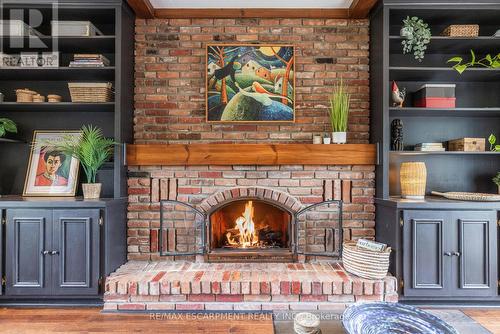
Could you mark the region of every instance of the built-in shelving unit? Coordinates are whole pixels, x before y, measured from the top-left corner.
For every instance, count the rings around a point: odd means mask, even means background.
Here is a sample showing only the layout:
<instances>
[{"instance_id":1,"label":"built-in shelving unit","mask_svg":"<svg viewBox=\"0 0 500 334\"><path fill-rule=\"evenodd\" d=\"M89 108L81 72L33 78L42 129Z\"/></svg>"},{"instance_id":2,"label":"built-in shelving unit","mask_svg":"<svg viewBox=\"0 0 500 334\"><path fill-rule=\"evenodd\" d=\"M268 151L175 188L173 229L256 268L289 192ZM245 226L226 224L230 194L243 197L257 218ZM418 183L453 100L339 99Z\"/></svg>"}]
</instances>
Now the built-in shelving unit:
<instances>
[{"instance_id":1,"label":"built-in shelving unit","mask_svg":"<svg viewBox=\"0 0 500 334\"><path fill-rule=\"evenodd\" d=\"M385 0L372 19L371 31L371 94L372 108L371 131L372 141L380 144L380 163L377 169L377 197L385 199L400 195L399 180L399 165L406 161L422 161L426 163L428 171L427 191L473 191L496 193L498 188L490 180L500 169L500 154L496 152L429 152L413 151L416 144L426 142L443 142L464 137L487 138L492 133L500 136L500 79L500 70L478 67L470 68L460 75L447 61L456 55L469 60L471 48L481 58L489 54L496 55L500 47L500 38L493 36L500 27L498 17L500 10L498 2L491 1L473 2L465 4L449 1L415 1L401 2ZM422 62L415 60L412 54L404 55L399 34L406 16L416 16L428 23L433 35ZM413 94L425 83L456 84L456 108L414 108ZM479 37L449 37L439 35L450 24L479 24ZM391 123L396 118L403 122L404 151L390 151ZM396 81L400 88L406 88L408 94L403 108L393 107L390 95L391 81Z\"/></svg>"},{"instance_id":2,"label":"built-in shelving unit","mask_svg":"<svg viewBox=\"0 0 500 334\"><path fill-rule=\"evenodd\" d=\"M101 128L106 136L114 138L118 143L131 143L133 139L132 119L133 115L133 86L134 14L126 3L117 0L89 1L66 0L62 2L47 0L34 1L17 1L4 4L1 19L9 19L8 14L11 9L36 11L41 14L42 22L35 27L39 35L20 37L0 36L1 51L5 54L18 55L22 52L59 52L59 67L4 67L0 68L0 90L4 95L4 102L0 104L0 117L8 117L18 124L18 133L7 137L21 145L7 145L7 139L0 143L0 153L6 162L0 170L0 195L18 195L22 193L32 137L34 130L75 130L86 124L92 124ZM126 183L126 171L123 145L117 145L113 161L105 166L98 176L99 181L103 183L103 198L119 198L127 196ZM113 83L114 101L105 103L72 103L68 86L68 82L109 82ZM83 37L51 37L51 20L70 21L90 21L103 35ZM56 93L62 97L62 103L16 103L15 89L28 88L45 96ZM110 66L102 67L68 67L76 53L102 54L110 60ZM25 23L29 25L29 15L25 15Z\"/></svg>"}]
</instances>

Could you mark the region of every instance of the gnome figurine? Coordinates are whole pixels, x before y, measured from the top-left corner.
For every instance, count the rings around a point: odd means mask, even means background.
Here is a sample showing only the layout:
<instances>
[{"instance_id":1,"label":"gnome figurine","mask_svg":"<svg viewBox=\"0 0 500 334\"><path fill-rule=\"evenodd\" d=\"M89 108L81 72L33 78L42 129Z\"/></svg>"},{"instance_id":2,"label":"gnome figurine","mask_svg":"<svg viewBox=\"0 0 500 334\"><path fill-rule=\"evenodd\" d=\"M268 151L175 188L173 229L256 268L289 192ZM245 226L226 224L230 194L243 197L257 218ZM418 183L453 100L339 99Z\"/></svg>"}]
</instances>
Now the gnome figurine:
<instances>
[{"instance_id":1,"label":"gnome figurine","mask_svg":"<svg viewBox=\"0 0 500 334\"><path fill-rule=\"evenodd\" d=\"M401 91L394 80L392 83L391 94L393 102L393 106L402 108L405 100L406 94L406 90L404 87Z\"/></svg>"}]
</instances>

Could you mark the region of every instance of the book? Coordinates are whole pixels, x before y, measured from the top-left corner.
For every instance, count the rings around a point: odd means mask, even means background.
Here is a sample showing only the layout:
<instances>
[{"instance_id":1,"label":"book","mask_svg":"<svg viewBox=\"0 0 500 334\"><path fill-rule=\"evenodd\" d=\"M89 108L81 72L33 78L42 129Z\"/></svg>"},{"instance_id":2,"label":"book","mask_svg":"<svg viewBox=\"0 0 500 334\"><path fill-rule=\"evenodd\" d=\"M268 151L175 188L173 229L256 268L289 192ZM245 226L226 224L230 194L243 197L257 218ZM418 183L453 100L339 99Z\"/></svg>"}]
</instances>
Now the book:
<instances>
[{"instance_id":1,"label":"book","mask_svg":"<svg viewBox=\"0 0 500 334\"><path fill-rule=\"evenodd\" d=\"M373 251L383 252L387 247L387 245L385 244L370 240L364 239L358 239L357 243L357 247Z\"/></svg>"}]
</instances>

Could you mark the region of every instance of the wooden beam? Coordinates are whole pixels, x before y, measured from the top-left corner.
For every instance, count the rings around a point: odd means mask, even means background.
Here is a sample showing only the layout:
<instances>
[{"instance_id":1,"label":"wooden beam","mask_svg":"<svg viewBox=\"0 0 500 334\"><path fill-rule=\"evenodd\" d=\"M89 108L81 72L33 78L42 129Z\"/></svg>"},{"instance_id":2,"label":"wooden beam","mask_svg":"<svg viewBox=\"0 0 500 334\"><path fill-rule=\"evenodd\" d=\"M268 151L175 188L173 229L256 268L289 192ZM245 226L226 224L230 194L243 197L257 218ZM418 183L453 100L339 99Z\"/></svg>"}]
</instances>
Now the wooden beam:
<instances>
[{"instance_id":1,"label":"wooden beam","mask_svg":"<svg viewBox=\"0 0 500 334\"><path fill-rule=\"evenodd\" d=\"M127 165L132 166L160 166L211 165L288 165L292 164L305 165L375 165L377 160L376 145L372 144L317 145L308 144L188 144L138 144L134 145L127 145Z\"/></svg>"},{"instance_id":2,"label":"wooden beam","mask_svg":"<svg viewBox=\"0 0 500 334\"><path fill-rule=\"evenodd\" d=\"M139 18L146 19L150 19L154 18L154 9L152 5L149 0L126 0L129 5L134 11L138 19Z\"/></svg>"},{"instance_id":3,"label":"wooden beam","mask_svg":"<svg viewBox=\"0 0 500 334\"><path fill-rule=\"evenodd\" d=\"M378 0L353 0L353 1L349 9L349 18L358 19L360 19L367 18L369 14L371 9L374 7Z\"/></svg>"},{"instance_id":4,"label":"wooden beam","mask_svg":"<svg viewBox=\"0 0 500 334\"><path fill-rule=\"evenodd\" d=\"M161 8L154 10L154 17L163 19L172 18L330 18L334 19L349 18L349 9L345 8L331 9L296 8L286 9L264 8L250 8L246 9L234 8L222 8L218 9L210 8Z\"/></svg>"}]
</instances>

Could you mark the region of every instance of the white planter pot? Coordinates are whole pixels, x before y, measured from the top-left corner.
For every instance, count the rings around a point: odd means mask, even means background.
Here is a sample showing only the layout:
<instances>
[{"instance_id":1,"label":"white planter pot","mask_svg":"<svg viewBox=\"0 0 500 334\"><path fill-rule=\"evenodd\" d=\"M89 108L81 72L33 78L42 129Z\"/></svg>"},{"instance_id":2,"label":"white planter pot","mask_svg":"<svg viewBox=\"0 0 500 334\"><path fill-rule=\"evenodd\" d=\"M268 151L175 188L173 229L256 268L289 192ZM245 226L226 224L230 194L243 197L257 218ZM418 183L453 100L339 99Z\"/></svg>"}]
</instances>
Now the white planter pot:
<instances>
[{"instance_id":1,"label":"white planter pot","mask_svg":"<svg viewBox=\"0 0 500 334\"><path fill-rule=\"evenodd\" d=\"M323 144L331 144L331 138L327 137L323 138Z\"/></svg>"},{"instance_id":2,"label":"white planter pot","mask_svg":"<svg viewBox=\"0 0 500 334\"><path fill-rule=\"evenodd\" d=\"M83 193L84 199L88 200L91 199L99 199L100 197L101 190L102 184L100 183L83 183L82 186Z\"/></svg>"},{"instance_id":3,"label":"white planter pot","mask_svg":"<svg viewBox=\"0 0 500 334\"><path fill-rule=\"evenodd\" d=\"M332 132L332 142L335 144L345 144L347 141L347 132Z\"/></svg>"}]
</instances>

